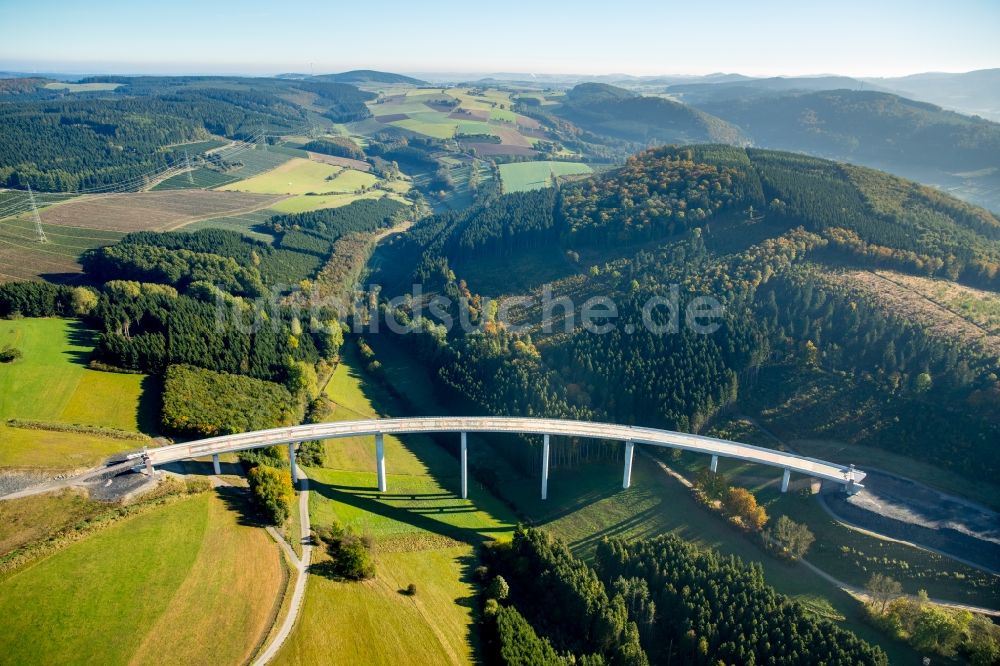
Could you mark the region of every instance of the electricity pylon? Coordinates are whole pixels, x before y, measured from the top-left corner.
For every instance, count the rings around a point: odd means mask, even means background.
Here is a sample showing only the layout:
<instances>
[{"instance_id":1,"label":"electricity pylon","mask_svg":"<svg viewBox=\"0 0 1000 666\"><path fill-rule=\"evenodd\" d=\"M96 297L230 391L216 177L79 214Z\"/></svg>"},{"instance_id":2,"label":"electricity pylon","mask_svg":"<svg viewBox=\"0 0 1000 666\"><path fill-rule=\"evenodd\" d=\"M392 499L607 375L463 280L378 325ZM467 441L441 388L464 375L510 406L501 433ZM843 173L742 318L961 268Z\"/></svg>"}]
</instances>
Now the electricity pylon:
<instances>
[{"instance_id":1,"label":"electricity pylon","mask_svg":"<svg viewBox=\"0 0 1000 666\"><path fill-rule=\"evenodd\" d=\"M36 238L38 243L47 243L48 241L43 229L40 218L30 185L28 185L28 192L31 209L36 232Z\"/></svg>"}]
</instances>

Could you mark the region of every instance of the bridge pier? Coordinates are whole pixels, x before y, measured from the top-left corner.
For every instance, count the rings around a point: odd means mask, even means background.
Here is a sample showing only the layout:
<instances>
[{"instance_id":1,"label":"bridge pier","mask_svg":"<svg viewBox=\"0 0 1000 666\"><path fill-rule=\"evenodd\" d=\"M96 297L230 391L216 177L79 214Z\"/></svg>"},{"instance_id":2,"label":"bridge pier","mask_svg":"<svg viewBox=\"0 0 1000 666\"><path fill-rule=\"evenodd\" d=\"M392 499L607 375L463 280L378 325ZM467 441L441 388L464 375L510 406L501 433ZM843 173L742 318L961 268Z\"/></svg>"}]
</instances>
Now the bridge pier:
<instances>
[{"instance_id":1,"label":"bridge pier","mask_svg":"<svg viewBox=\"0 0 1000 666\"><path fill-rule=\"evenodd\" d=\"M212 454L213 471L215 475L220 475L221 473L220 457L219 454Z\"/></svg>"},{"instance_id":2,"label":"bridge pier","mask_svg":"<svg viewBox=\"0 0 1000 666\"><path fill-rule=\"evenodd\" d=\"M790 469L784 469L781 485L781 492L785 493L787 492L790 479Z\"/></svg>"},{"instance_id":3,"label":"bridge pier","mask_svg":"<svg viewBox=\"0 0 1000 666\"><path fill-rule=\"evenodd\" d=\"M541 480L541 500L547 500L547 491L549 468L550 446L550 438L549 434L544 434L543 437L542 475Z\"/></svg>"},{"instance_id":4,"label":"bridge pier","mask_svg":"<svg viewBox=\"0 0 1000 666\"><path fill-rule=\"evenodd\" d=\"M288 453L291 471L291 478L293 486L297 485L298 481L298 475L295 448L295 443L288 443Z\"/></svg>"},{"instance_id":5,"label":"bridge pier","mask_svg":"<svg viewBox=\"0 0 1000 666\"><path fill-rule=\"evenodd\" d=\"M634 444L631 440L627 440L625 444L625 455L623 481L623 489L627 489L630 487L632 470L632 466L634 455Z\"/></svg>"},{"instance_id":6,"label":"bridge pier","mask_svg":"<svg viewBox=\"0 0 1000 666\"><path fill-rule=\"evenodd\" d=\"M461 474L461 495L462 499L467 499L468 495L467 457L467 434L464 430L461 434L460 454Z\"/></svg>"},{"instance_id":7,"label":"bridge pier","mask_svg":"<svg viewBox=\"0 0 1000 666\"><path fill-rule=\"evenodd\" d=\"M384 437L382 433L376 433L375 437L376 455L377 466L378 488L379 492L386 492L387 488L385 466L384 441Z\"/></svg>"},{"instance_id":8,"label":"bridge pier","mask_svg":"<svg viewBox=\"0 0 1000 666\"><path fill-rule=\"evenodd\" d=\"M718 461L718 455L712 455L711 459L710 468L711 473L717 473Z\"/></svg>"},{"instance_id":9,"label":"bridge pier","mask_svg":"<svg viewBox=\"0 0 1000 666\"><path fill-rule=\"evenodd\" d=\"M145 470L147 475L151 478L155 477L155 473L153 465L150 459L146 456L145 463Z\"/></svg>"}]
</instances>

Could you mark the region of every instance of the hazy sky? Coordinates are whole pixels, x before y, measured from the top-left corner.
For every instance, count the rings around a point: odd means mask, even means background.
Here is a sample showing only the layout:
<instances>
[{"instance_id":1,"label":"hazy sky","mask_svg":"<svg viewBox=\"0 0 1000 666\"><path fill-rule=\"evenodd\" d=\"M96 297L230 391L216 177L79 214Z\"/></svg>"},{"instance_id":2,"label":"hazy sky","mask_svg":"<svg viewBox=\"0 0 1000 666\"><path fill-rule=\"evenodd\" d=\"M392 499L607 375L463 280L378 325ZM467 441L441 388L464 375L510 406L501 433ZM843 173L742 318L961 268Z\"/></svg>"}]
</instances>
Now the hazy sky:
<instances>
[{"instance_id":1,"label":"hazy sky","mask_svg":"<svg viewBox=\"0 0 1000 666\"><path fill-rule=\"evenodd\" d=\"M311 70L317 73L362 68L401 71L676 74L726 71L758 75L836 73L851 75L897 75L925 71L958 71L1000 66L1000 0L842 0L819 3L811 0L715 0L707 2L577 0L573 2L380 0L267 1L167 0L161 2L96 0L0 0L0 69L76 72L271 73Z\"/></svg>"}]
</instances>

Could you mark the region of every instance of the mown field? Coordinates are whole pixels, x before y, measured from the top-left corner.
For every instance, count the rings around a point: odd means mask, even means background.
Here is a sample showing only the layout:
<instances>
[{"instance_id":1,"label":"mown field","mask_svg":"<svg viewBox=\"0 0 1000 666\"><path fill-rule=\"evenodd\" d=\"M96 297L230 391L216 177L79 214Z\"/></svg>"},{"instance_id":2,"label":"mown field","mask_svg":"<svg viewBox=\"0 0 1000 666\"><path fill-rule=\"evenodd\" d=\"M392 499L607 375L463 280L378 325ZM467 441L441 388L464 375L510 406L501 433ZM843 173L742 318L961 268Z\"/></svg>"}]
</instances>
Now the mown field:
<instances>
[{"instance_id":1,"label":"mown field","mask_svg":"<svg viewBox=\"0 0 1000 666\"><path fill-rule=\"evenodd\" d=\"M322 195L306 195L290 197L273 205L271 209L278 213L286 214L304 212L326 208L333 208L347 205L355 201L363 199L377 199L387 196L385 192L378 190L370 190L360 194L349 193ZM388 194L390 198L406 203L405 199L396 194Z\"/></svg>"},{"instance_id":2,"label":"mown field","mask_svg":"<svg viewBox=\"0 0 1000 666\"><path fill-rule=\"evenodd\" d=\"M313 525L328 524L335 520L373 538L377 573L375 579L360 583L336 582L315 574L311 575L305 604L295 630L277 658L277 663L314 663L330 659L379 664L418 663L472 663L474 635L472 624L474 545L484 540L509 536L515 520L504 506L471 483L469 501L458 497L458 461L429 437L385 438L388 493L377 493L373 438L354 438L328 441L326 466L309 470L311 492L310 513ZM326 391L336 403L335 419L369 418L377 414L398 413L399 406L385 388L357 368L357 362L348 349L347 360L339 366ZM399 594L411 582L418 587L415 597ZM330 617L351 617L351 622L331 622Z\"/></svg>"},{"instance_id":3,"label":"mown field","mask_svg":"<svg viewBox=\"0 0 1000 666\"><path fill-rule=\"evenodd\" d=\"M331 178L339 174L342 169L331 165L295 158L267 172L220 188L224 191L236 191L263 194L305 194L311 192L323 192L327 190Z\"/></svg>"},{"instance_id":4,"label":"mown field","mask_svg":"<svg viewBox=\"0 0 1000 666\"><path fill-rule=\"evenodd\" d=\"M86 363L94 343L94 333L75 320L51 319L0 320L0 346L11 344L22 351L24 357L13 363L0 365L0 466L24 468L75 468L93 465L114 452L136 448L142 443L89 434L57 432L16 428L5 425L8 418L66 424L82 424L148 433L155 432L158 389L152 379L142 375L98 372L87 368Z\"/></svg>"},{"instance_id":5,"label":"mown field","mask_svg":"<svg viewBox=\"0 0 1000 666\"><path fill-rule=\"evenodd\" d=\"M0 281L7 281L43 278L59 282L70 282L77 279L82 270L78 258L85 250L114 243L123 235L119 232L55 226L43 223L42 227L47 239L46 243L38 243L35 225L29 213L0 221Z\"/></svg>"},{"instance_id":6,"label":"mown field","mask_svg":"<svg viewBox=\"0 0 1000 666\"><path fill-rule=\"evenodd\" d=\"M214 191L193 189L189 190L159 191L89 196L43 210L41 216L43 222L50 225L126 232L146 230L155 231L169 230L197 220L247 213L271 206L285 197L280 195Z\"/></svg>"},{"instance_id":7,"label":"mown field","mask_svg":"<svg viewBox=\"0 0 1000 666\"><path fill-rule=\"evenodd\" d=\"M4 663L80 663L129 664L162 663L166 654L178 663L241 663L250 658L269 628L286 579L278 548L264 531L246 523L241 499L209 491L121 521L85 539L12 573L0 582L0 641Z\"/></svg>"},{"instance_id":8,"label":"mown field","mask_svg":"<svg viewBox=\"0 0 1000 666\"><path fill-rule=\"evenodd\" d=\"M373 174L320 161L298 158L294 158L275 169L248 179L226 185L220 190L264 194L281 194L289 196L269 207L276 213L287 214L343 206L360 199L381 198L386 193L372 188L381 180ZM408 185L402 182L401 191L408 189ZM401 200L398 194L390 193L391 197Z\"/></svg>"},{"instance_id":9,"label":"mown field","mask_svg":"<svg viewBox=\"0 0 1000 666\"><path fill-rule=\"evenodd\" d=\"M255 229L260 225L267 223L278 211L271 209L263 209L240 215L201 220L181 227L178 231L190 232L208 228L214 228L230 230L239 232L270 244L275 241L275 236ZM287 199L282 203L294 200L295 199Z\"/></svg>"},{"instance_id":10,"label":"mown field","mask_svg":"<svg viewBox=\"0 0 1000 666\"><path fill-rule=\"evenodd\" d=\"M552 177L592 173L591 166L578 162L543 161L501 164L499 168L505 192L525 191L545 188L551 185Z\"/></svg>"}]
</instances>

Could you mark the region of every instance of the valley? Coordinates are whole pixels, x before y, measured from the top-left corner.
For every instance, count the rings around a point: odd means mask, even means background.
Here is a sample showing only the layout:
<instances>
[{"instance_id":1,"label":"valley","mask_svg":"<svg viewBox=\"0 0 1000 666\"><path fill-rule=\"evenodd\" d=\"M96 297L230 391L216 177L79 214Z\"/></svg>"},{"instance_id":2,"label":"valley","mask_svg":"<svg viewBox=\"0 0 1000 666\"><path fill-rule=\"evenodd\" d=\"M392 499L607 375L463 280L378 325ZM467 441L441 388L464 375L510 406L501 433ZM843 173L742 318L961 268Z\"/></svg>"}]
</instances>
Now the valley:
<instances>
[{"instance_id":1,"label":"valley","mask_svg":"<svg viewBox=\"0 0 1000 666\"><path fill-rule=\"evenodd\" d=\"M21 76L0 79L0 565L0 663L63 663L690 664L726 663L991 664L1000 660L1000 450L1000 132L988 92L966 98L925 78L823 76L407 75L368 69L314 75L310 74ZM545 419L545 423L605 422L629 430L482 431L328 437L331 431L286 430L365 420L429 416ZM240 433L268 431L249 445Z\"/></svg>"}]
</instances>

